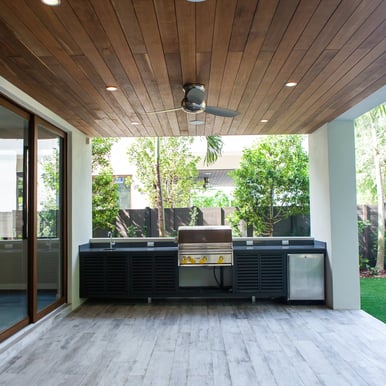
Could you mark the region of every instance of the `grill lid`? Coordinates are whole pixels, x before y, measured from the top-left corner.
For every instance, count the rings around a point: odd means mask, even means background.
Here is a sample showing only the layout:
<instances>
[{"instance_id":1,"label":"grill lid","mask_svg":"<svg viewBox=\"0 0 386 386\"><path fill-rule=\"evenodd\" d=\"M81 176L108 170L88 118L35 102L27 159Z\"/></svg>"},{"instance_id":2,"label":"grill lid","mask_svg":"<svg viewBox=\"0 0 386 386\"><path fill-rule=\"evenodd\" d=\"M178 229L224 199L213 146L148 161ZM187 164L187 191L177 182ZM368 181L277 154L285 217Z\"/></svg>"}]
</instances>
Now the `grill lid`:
<instances>
[{"instance_id":1,"label":"grill lid","mask_svg":"<svg viewBox=\"0 0 386 386\"><path fill-rule=\"evenodd\" d=\"M180 226L178 229L178 243L180 244L201 243L199 244L210 243L232 243L232 231L231 227L227 226Z\"/></svg>"}]
</instances>

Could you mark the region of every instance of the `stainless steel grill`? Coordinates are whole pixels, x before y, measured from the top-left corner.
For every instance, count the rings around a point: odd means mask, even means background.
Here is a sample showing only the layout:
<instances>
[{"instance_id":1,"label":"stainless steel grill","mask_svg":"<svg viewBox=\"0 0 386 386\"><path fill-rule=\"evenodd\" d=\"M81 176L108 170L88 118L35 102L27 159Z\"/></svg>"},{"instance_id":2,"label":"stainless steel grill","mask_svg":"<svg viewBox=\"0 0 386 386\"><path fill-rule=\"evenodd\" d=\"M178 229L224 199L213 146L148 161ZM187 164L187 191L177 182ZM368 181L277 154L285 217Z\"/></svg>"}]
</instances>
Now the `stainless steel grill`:
<instances>
[{"instance_id":1,"label":"stainless steel grill","mask_svg":"<svg viewBox=\"0 0 386 386\"><path fill-rule=\"evenodd\" d=\"M178 230L178 264L182 266L229 266L233 265L233 254L232 231L230 227L226 226L181 226Z\"/></svg>"}]
</instances>

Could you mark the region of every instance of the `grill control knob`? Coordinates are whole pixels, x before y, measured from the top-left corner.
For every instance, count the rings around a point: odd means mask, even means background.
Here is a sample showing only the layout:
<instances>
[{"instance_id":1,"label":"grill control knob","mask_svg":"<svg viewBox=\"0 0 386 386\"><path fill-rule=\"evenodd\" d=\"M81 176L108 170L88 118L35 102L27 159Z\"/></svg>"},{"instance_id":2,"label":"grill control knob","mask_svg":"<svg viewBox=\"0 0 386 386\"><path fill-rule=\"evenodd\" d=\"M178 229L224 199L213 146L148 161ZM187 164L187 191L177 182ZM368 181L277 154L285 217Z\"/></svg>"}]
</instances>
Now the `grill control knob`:
<instances>
[{"instance_id":1,"label":"grill control knob","mask_svg":"<svg viewBox=\"0 0 386 386\"><path fill-rule=\"evenodd\" d=\"M189 256L188 258L190 263L193 264L197 263L196 262L196 261L193 257Z\"/></svg>"},{"instance_id":2,"label":"grill control knob","mask_svg":"<svg viewBox=\"0 0 386 386\"><path fill-rule=\"evenodd\" d=\"M204 264L207 262L208 258L205 256L201 257L201 258L199 262L200 264Z\"/></svg>"},{"instance_id":3,"label":"grill control knob","mask_svg":"<svg viewBox=\"0 0 386 386\"><path fill-rule=\"evenodd\" d=\"M222 256L219 256L217 263L220 264L224 262L224 256L220 255Z\"/></svg>"}]
</instances>

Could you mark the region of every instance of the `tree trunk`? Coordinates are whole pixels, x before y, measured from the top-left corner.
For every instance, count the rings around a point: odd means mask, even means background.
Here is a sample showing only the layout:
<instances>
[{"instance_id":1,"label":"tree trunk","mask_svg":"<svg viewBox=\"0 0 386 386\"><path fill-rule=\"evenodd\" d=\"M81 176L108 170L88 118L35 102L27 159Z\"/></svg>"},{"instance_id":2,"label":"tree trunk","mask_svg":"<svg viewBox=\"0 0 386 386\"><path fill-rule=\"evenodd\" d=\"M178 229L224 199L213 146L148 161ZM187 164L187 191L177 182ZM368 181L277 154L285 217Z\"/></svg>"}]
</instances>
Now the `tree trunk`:
<instances>
[{"instance_id":1,"label":"tree trunk","mask_svg":"<svg viewBox=\"0 0 386 386\"><path fill-rule=\"evenodd\" d=\"M375 169L376 181L377 195L378 217L377 242L377 253L376 266L375 266L378 271L384 271L384 261L385 249L384 245L385 223L385 217L384 196L382 176L381 158L379 152L379 148L377 138L376 128L376 124L373 120L371 127L372 133L373 149L373 153Z\"/></svg>"},{"instance_id":2,"label":"tree trunk","mask_svg":"<svg viewBox=\"0 0 386 386\"><path fill-rule=\"evenodd\" d=\"M165 228L164 211L161 179L160 166L160 139L158 136L156 139L156 160L155 164L156 184L156 201L158 212L158 229L160 238L165 236Z\"/></svg>"},{"instance_id":3,"label":"tree trunk","mask_svg":"<svg viewBox=\"0 0 386 386\"><path fill-rule=\"evenodd\" d=\"M271 185L270 194L270 198L269 217L269 237L273 237L274 227L274 215L273 196L273 192L274 190L272 186Z\"/></svg>"}]
</instances>

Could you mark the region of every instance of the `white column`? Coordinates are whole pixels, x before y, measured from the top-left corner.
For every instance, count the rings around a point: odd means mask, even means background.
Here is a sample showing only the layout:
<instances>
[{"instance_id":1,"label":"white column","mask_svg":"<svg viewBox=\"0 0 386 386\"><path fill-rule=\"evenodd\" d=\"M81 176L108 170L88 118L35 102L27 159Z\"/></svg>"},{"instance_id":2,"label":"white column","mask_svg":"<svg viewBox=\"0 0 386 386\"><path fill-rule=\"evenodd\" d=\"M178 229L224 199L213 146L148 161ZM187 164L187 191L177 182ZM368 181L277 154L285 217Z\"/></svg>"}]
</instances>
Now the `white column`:
<instances>
[{"instance_id":1,"label":"white column","mask_svg":"<svg viewBox=\"0 0 386 386\"><path fill-rule=\"evenodd\" d=\"M354 127L352 120L336 120L324 126L309 136L310 182L311 235L316 239L327 242L326 280L327 290L327 304L334 309L360 309L360 301L358 239L356 204L355 144Z\"/></svg>"},{"instance_id":2,"label":"white column","mask_svg":"<svg viewBox=\"0 0 386 386\"><path fill-rule=\"evenodd\" d=\"M91 141L83 134L78 131L73 131L69 136L69 163L68 167L69 171L68 192L68 213L69 217L68 222L68 242L69 248L68 259L68 302L72 304L73 310L80 305L79 290L79 245L88 242L92 235L92 184L91 161Z\"/></svg>"}]
</instances>

